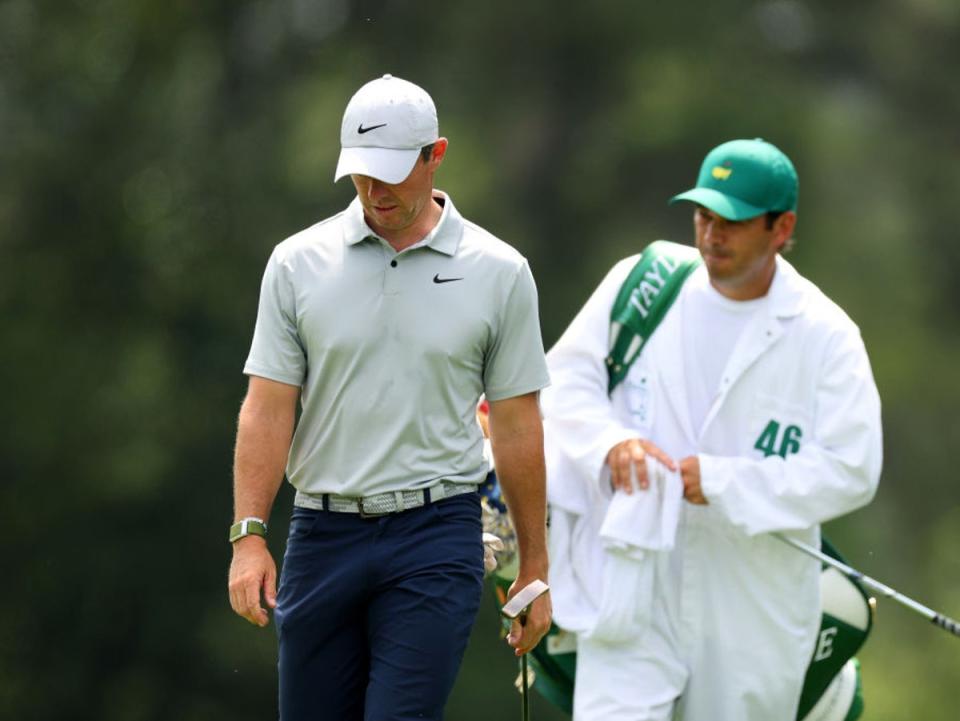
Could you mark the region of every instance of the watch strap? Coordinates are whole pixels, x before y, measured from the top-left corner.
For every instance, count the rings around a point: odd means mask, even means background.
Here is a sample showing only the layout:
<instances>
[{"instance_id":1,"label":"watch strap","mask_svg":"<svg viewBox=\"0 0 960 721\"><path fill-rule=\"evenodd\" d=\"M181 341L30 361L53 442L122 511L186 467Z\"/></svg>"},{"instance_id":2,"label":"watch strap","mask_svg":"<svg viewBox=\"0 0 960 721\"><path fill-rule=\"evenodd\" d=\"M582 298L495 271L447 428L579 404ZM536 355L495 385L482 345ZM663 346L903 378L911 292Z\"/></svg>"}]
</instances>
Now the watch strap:
<instances>
[{"instance_id":1,"label":"watch strap","mask_svg":"<svg viewBox=\"0 0 960 721\"><path fill-rule=\"evenodd\" d=\"M267 526L266 522L259 518L253 517L247 517L231 525L229 531L229 542L232 543L248 535L257 535L265 538L267 534Z\"/></svg>"}]
</instances>

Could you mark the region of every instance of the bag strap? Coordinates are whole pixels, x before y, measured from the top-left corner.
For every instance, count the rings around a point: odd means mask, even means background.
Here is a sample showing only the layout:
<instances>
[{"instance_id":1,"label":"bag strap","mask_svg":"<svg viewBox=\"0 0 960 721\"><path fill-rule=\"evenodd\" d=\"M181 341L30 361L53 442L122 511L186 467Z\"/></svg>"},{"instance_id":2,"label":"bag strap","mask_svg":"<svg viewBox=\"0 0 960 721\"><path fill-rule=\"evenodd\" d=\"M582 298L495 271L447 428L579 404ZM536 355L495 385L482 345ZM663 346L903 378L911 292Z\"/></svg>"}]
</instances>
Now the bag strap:
<instances>
[{"instance_id":1,"label":"bag strap","mask_svg":"<svg viewBox=\"0 0 960 721\"><path fill-rule=\"evenodd\" d=\"M702 261L696 248L664 240L656 240L647 247L621 287L611 312L608 355L606 359L609 394L624 380L632 364L675 300L685 280Z\"/></svg>"}]
</instances>

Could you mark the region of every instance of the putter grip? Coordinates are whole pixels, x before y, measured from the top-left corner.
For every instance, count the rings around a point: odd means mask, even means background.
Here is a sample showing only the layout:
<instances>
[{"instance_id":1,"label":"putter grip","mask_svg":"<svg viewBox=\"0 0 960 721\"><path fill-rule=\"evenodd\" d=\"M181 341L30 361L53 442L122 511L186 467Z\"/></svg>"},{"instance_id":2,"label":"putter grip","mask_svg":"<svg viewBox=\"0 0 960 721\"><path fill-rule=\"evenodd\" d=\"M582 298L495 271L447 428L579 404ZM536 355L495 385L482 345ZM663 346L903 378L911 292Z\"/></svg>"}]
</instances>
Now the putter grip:
<instances>
[{"instance_id":1,"label":"putter grip","mask_svg":"<svg viewBox=\"0 0 960 721\"><path fill-rule=\"evenodd\" d=\"M960 624L954 620L941 614L936 614L932 620L934 624L960 637Z\"/></svg>"}]
</instances>

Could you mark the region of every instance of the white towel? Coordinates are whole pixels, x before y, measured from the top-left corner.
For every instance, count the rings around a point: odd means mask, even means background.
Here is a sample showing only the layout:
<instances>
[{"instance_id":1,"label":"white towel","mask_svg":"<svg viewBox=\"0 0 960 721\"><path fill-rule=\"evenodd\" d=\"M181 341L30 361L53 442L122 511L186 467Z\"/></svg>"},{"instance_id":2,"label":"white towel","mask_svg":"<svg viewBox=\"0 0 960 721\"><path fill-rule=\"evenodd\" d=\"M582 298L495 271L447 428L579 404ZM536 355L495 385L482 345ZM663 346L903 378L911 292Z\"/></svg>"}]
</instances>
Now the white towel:
<instances>
[{"instance_id":1,"label":"white towel","mask_svg":"<svg viewBox=\"0 0 960 721\"><path fill-rule=\"evenodd\" d=\"M683 487L679 472L670 470L647 455L646 464L649 483L647 490L640 489L632 469L631 476L634 491L631 495L621 491L614 493L600 530L600 535L605 547L612 551L620 551L626 555L642 558L644 551L665 551L673 548L679 516Z\"/></svg>"},{"instance_id":2,"label":"white towel","mask_svg":"<svg viewBox=\"0 0 960 721\"><path fill-rule=\"evenodd\" d=\"M634 493L630 494L618 491L613 495L599 532L604 554L600 595L596 621L587 635L593 639L610 643L624 643L636 641L650 625L655 590L657 553L673 549L682 498L682 482L678 473L670 470L648 457L646 462L649 485L646 490L640 490L633 476Z\"/></svg>"}]
</instances>

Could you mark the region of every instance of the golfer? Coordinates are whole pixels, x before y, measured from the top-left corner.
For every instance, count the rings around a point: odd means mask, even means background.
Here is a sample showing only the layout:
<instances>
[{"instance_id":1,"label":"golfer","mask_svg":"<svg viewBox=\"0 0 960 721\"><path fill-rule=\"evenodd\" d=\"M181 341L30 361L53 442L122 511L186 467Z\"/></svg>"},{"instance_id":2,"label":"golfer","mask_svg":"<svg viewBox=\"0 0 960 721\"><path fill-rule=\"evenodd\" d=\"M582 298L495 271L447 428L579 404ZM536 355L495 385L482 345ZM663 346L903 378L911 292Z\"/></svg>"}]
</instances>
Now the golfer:
<instances>
[{"instance_id":1,"label":"golfer","mask_svg":"<svg viewBox=\"0 0 960 721\"><path fill-rule=\"evenodd\" d=\"M573 713L576 721L630 721L681 718L685 721L795 721L805 672L814 655L833 653L828 639L816 639L820 620L820 564L770 535L777 530L819 548L820 524L867 504L875 494L881 466L881 426L878 394L858 328L843 311L783 258L797 222L798 179L792 162L774 145L758 139L729 141L709 151L694 188L672 198L692 204L696 250L661 242L644 251L664 254L641 278L631 272L643 256L628 257L613 267L547 357L553 383L543 398L548 456L553 600L557 625L579 634ZM672 528L659 528L660 551L618 556L619 569L649 563L633 575L648 586L624 588L623 576L599 587L583 583L595 571L585 560L610 562L621 551L596 528L615 528L607 509L623 508L624 494L638 504L658 493L661 510L683 495ZM658 295L679 281L678 293L650 337L635 337L622 357L611 354L624 331L650 321ZM606 608L620 609L624 626L601 629ZM683 281L672 278L686 256L692 269ZM626 299L624 315L610 323L617 297ZM672 480L676 496L666 495Z\"/></svg>"},{"instance_id":2,"label":"golfer","mask_svg":"<svg viewBox=\"0 0 960 721\"><path fill-rule=\"evenodd\" d=\"M268 608L274 608L279 642L280 718L284 721L331 719L342 721L441 720L481 598L483 555L478 484L488 473L482 434L474 413L482 393L490 402L490 434L504 492L517 525L522 566L514 590L547 575L543 446L538 393L548 382L539 325L536 289L527 262L516 250L462 217L448 195L433 187L449 143L439 135L435 105L423 88L387 74L363 86L347 104L341 128L341 152L334 179L350 176L358 195L344 211L277 244L265 268L252 347L245 366L250 385L240 412L234 468L235 514L229 588L232 609L258 627L268 624ZM279 587L275 590L276 568L265 539L268 516L284 474L297 490ZM533 605L526 627L515 626L508 640L519 655L530 650L550 626L550 601L546 596Z\"/></svg>"}]
</instances>

